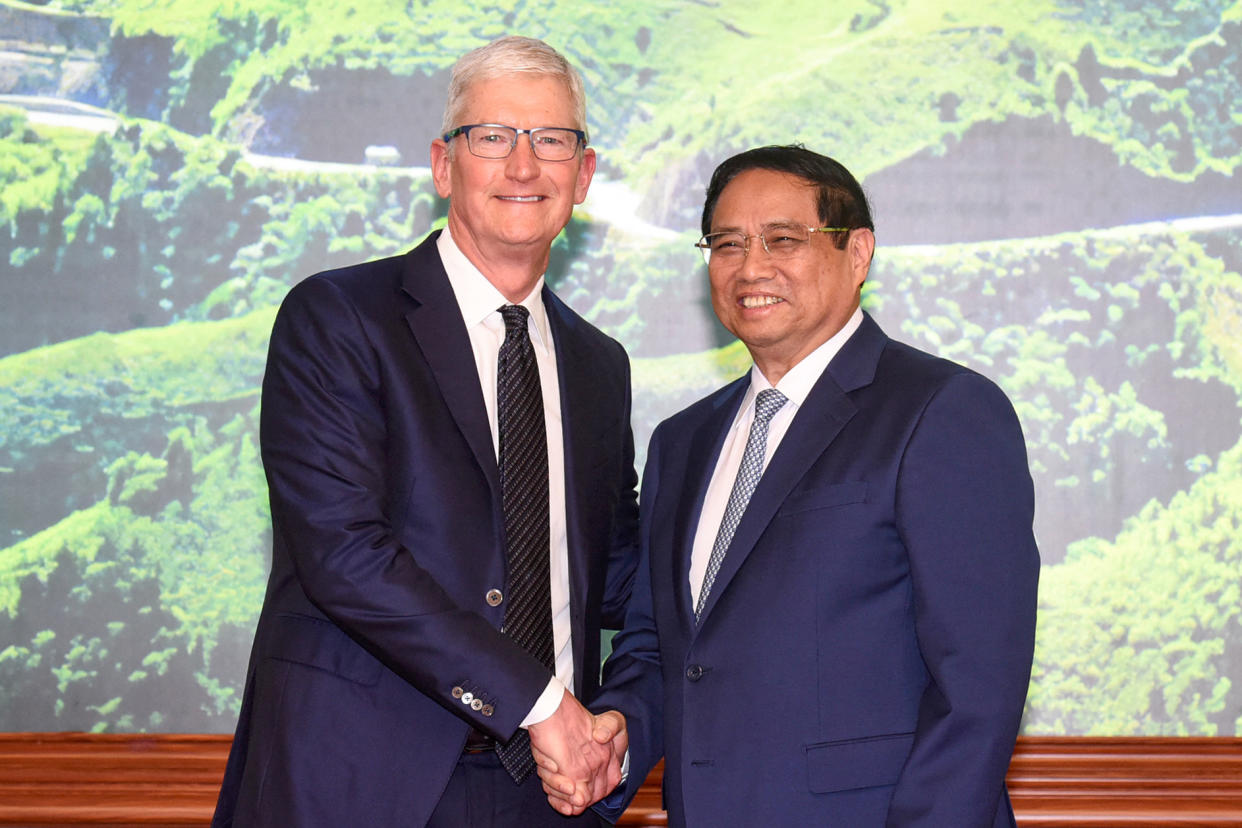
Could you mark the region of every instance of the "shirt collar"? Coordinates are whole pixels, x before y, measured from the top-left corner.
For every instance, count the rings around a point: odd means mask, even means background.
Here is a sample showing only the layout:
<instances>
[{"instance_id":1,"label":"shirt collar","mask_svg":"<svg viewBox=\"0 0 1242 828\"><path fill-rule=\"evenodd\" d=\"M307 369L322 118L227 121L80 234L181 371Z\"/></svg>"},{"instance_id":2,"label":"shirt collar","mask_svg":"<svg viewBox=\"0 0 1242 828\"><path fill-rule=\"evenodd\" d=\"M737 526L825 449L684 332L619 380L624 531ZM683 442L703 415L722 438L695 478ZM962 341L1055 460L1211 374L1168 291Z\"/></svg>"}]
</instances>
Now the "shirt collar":
<instances>
[{"instance_id":1,"label":"shirt collar","mask_svg":"<svg viewBox=\"0 0 1242 828\"><path fill-rule=\"evenodd\" d=\"M861 307L857 307L851 317L840 330L785 373L775 387L796 407L801 406L817 381L844 344L861 325L863 317ZM750 387L743 408L761 391L773 387L757 366L752 365Z\"/></svg>"},{"instance_id":2,"label":"shirt collar","mask_svg":"<svg viewBox=\"0 0 1242 828\"><path fill-rule=\"evenodd\" d=\"M467 329L479 324L503 328L503 321L497 310L503 305L510 303L504 296L464 254L452 239L449 229L446 225L437 240L437 249L456 298ZM547 348L550 341L549 324L541 293L544 283L544 277L540 276L531 292L519 303L529 311L537 340L533 343L538 347Z\"/></svg>"}]
</instances>

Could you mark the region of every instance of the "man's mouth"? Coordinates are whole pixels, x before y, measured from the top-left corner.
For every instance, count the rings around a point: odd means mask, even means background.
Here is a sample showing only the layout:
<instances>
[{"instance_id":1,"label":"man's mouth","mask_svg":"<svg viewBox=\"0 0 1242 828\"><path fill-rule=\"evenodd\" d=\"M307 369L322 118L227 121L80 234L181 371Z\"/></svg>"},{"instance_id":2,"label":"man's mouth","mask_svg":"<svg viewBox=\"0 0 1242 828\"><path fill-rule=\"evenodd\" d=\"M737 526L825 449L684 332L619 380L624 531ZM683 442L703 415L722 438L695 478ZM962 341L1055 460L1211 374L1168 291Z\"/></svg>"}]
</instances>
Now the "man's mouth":
<instances>
[{"instance_id":1,"label":"man's mouth","mask_svg":"<svg viewBox=\"0 0 1242 828\"><path fill-rule=\"evenodd\" d=\"M502 200L513 202L524 203L537 202L543 200L544 196L534 195L529 196L498 196Z\"/></svg>"},{"instance_id":2,"label":"man's mouth","mask_svg":"<svg viewBox=\"0 0 1242 828\"><path fill-rule=\"evenodd\" d=\"M740 304L745 308L757 308L777 304L786 300L775 296L765 295L763 296L745 296L740 299Z\"/></svg>"}]
</instances>

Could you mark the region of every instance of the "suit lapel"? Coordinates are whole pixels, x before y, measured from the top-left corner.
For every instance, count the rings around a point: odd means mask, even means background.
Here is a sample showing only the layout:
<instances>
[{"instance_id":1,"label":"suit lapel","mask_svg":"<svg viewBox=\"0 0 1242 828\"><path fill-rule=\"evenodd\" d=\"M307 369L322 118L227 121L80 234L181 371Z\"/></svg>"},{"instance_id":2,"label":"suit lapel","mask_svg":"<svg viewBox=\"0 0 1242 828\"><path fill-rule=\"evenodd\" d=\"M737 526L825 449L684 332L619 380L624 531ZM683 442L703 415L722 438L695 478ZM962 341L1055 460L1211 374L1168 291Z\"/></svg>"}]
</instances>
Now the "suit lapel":
<instances>
[{"instance_id":1,"label":"suit lapel","mask_svg":"<svg viewBox=\"0 0 1242 828\"><path fill-rule=\"evenodd\" d=\"M684 627L692 630L696 625L689 585L689 571L694 542L708 486L727 433L735 418L750 382L748 373L720 391L714 404L700 423L692 428L682 477L683 483L679 500L681 507L676 510L674 516L672 561L674 571L670 574L676 586L677 608Z\"/></svg>"},{"instance_id":2,"label":"suit lapel","mask_svg":"<svg viewBox=\"0 0 1242 828\"><path fill-rule=\"evenodd\" d=\"M703 610L701 621L706 619L792 490L835 439L857 410L848 393L872 382L886 337L870 317L864 314L863 323L832 360L801 406L759 482L742 517Z\"/></svg>"},{"instance_id":3,"label":"suit lapel","mask_svg":"<svg viewBox=\"0 0 1242 828\"><path fill-rule=\"evenodd\" d=\"M591 467L592 429L607 422L607 412L596 412L595 373L590 363L591 344L583 340L581 330L573 316L545 285L542 295L555 348L560 399L564 466L565 501L571 611L571 623L575 670L583 669L585 638L586 599L589 594L590 573L587 557L588 546L582 521L590 505L582 500L589 487L580 484L576 478Z\"/></svg>"},{"instance_id":4,"label":"suit lapel","mask_svg":"<svg viewBox=\"0 0 1242 828\"><path fill-rule=\"evenodd\" d=\"M435 245L436 231L406 256L402 287L419 305L406 315L407 323L436 380L437 385L454 420L469 445L499 504L499 473L479 377L474 364L472 347L454 294Z\"/></svg>"}]
</instances>

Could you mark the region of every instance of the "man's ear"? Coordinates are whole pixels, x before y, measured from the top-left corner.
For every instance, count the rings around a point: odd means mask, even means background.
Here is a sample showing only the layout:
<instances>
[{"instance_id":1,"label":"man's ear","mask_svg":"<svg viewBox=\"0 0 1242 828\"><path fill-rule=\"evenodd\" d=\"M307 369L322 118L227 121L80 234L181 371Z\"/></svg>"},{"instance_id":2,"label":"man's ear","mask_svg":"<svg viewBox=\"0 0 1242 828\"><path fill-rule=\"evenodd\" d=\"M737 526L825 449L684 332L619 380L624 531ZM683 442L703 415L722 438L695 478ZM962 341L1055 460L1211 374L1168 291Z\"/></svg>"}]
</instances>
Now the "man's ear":
<instances>
[{"instance_id":1,"label":"man's ear","mask_svg":"<svg viewBox=\"0 0 1242 828\"><path fill-rule=\"evenodd\" d=\"M850 233L846 251L850 259L850 264L855 276L856 283L860 286L865 281L874 252L875 244L874 232L867 228L857 228Z\"/></svg>"},{"instance_id":2,"label":"man's ear","mask_svg":"<svg viewBox=\"0 0 1242 828\"><path fill-rule=\"evenodd\" d=\"M597 160L594 148L587 147L583 153L583 157L575 184L574 199L574 204L581 204L585 199L596 168Z\"/></svg>"},{"instance_id":3,"label":"man's ear","mask_svg":"<svg viewBox=\"0 0 1242 828\"><path fill-rule=\"evenodd\" d=\"M430 148L430 156L431 170L436 191L441 198L449 198L451 194L451 180L450 171L451 163L449 147L443 139L438 138L432 141Z\"/></svg>"}]
</instances>

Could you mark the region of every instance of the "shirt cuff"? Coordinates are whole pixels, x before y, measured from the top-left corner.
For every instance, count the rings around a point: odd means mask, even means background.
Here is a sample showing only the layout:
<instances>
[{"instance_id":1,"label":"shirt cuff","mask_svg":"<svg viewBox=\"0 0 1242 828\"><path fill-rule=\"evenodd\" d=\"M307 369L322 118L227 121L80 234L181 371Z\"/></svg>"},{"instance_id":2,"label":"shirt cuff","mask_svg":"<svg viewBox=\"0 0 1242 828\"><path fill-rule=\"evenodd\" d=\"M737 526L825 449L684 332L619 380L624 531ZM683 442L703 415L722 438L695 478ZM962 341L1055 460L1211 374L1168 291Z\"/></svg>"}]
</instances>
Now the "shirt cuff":
<instances>
[{"instance_id":1,"label":"shirt cuff","mask_svg":"<svg viewBox=\"0 0 1242 828\"><path fill-rule=\"evenodd\" d=\"M564 686L557 678L553 676L529 713L518 726L525 729L531 725L539 723L547 719L555 713L559 706L566 691Z\"/></svg>"}]
</instances>

